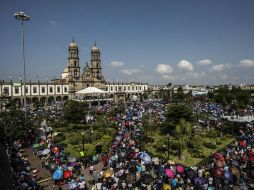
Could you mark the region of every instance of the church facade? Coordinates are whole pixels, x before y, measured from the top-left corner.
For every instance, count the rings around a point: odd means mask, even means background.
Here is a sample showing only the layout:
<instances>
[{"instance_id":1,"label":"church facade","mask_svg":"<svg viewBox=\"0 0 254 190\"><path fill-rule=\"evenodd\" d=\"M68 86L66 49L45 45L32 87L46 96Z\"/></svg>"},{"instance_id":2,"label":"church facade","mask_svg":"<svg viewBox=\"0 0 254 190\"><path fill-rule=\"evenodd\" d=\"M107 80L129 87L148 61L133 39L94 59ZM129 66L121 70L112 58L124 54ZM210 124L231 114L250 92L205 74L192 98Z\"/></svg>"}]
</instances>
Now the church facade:
<instances>
[{"instance_id":1,"label":"church facade","mask_svg":"<svg viewBox=\"0 0 254 190\"><path fill-rule=\"evenodd\" d=\"M94 45L91 49L91 54L90 63L86 62L83 68L80 67L79 50L77 43L73 39L68 48L68 64L61 75L61 77L60 81L65 81L69 86L69 90L70 96L72 96L78 91L84 88L93 86L94 87L104 90L106 89L106 82L102 74L102 68L99 48L96 46L96 42Z\"/></svg>"}]
</instances>

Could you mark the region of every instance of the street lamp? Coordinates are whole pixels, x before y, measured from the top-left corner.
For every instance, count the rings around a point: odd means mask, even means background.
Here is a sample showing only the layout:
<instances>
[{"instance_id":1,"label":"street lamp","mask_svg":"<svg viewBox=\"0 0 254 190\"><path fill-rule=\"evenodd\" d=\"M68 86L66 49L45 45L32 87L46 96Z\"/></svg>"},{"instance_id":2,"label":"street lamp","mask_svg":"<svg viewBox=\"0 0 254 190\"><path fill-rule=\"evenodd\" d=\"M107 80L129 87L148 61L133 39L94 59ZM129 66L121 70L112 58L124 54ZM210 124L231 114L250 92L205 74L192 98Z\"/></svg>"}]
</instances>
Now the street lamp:
<instances>
[{"instance_id":1,"label":"street lamp","mask_svg":"<svg viewBox=\"0 0 254 190\"><path fill-rule=\"evenodd\" d=\"M84 155L84 138L85 132L83 131L81 132L82 136L82 149Z\"/></svg>"},{"instance_id":2,"label":"street lamp","mask_svg":"<svg viewBox=\"0 0 254 190\"><path fill-rule=\"evenodd\" d=\"M168 153L167 157L169 160L169 140L170 136L168 132L167 134L167 138L168 140L167 149L168 147L167 151Z\"/></svg>"},{"instance_id":3,"label":"street lamp","mask_svg":"<svg viewBox=\"0 0 254 190\"><path fill-rule=\"evenodd\" d=\"M22 55L23 63L24 85L24 99L25 115L25 127L26 125L26 115L27 107L26 103L27 105L26 98L26 73L25 56L25 50L24 33L24 22L30 20L30 18L26 13L22 12L16 12L14 15L15 18L21 21L22 31L22 37L21 35L22 41Z\"/></svg>"}]
</instances>

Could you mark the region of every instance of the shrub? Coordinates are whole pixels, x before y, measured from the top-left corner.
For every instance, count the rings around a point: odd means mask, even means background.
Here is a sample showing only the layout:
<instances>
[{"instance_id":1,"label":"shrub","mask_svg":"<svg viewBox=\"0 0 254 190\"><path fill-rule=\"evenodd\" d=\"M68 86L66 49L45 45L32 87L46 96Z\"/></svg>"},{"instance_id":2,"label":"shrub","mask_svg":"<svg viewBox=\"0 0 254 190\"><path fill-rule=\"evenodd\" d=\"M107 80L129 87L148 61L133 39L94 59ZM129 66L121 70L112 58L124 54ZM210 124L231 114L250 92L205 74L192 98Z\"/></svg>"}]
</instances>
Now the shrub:
<instances>
[{"instance_id":1,"label":"shrub","mask_svg":"<svg viewBox=\"0 0 254 190\"><path fill-rule=\"evenodd\" d=\"M213 130L206 134L207 137L212 138L218 138L216 137L220 136L220 132L216 130Z\"/></svg>"},{"instance_id":2,"label":"shrub","mask_svg":"<svg viewBox=\"0 0 254 190\"><path fill-rule=\"evenodd\" d=\"M217 147L215 143L209 143L206 142L202 144L207 148L212 149L216 149L216 147Z\"/></svg>"},{"instance_id":3,"label":"shrub","mask_svg":"<svg viewBox=\"0 0 254 190\"><path fill-rule=\"evenodd\" d=\"M216 144L218 145L222 145L222 142L221 141L217 141Z\"/></svg>"},{"instance_id":4,"label":"shrub","mask_svg":"<svg viewBox=\"0 0 254 190\"><path fill-rule=\"evenodd\" d=\"M66 138L61 132L61 136L59 133L59 135L54 137L54 143L57 143L62 141L66 139Z\"/></svg>"}]
</instances>

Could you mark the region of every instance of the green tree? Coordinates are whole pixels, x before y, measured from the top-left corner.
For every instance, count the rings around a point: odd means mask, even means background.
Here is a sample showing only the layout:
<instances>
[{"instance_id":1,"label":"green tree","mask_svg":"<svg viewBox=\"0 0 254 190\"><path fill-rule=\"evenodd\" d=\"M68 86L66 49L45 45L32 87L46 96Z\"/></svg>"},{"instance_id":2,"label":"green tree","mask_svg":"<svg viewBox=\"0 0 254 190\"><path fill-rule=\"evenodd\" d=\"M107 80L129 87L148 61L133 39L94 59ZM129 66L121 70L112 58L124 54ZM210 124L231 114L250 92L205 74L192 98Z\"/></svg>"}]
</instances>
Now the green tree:
<instances>
[{"instance_id":1,"label":"green tree","mask_svg":"<svg viewBox=\"0 0 254 190\"><path fill-rule=\"evenodd\" d=\"M84 119L86 112L86 111L88 108L88 107L86 103L74 101L70 100L71 101L67 101L66 105L64 107L64 117L68 122L75 123L75 124L80 123L80 121Z\"/></svg>"},{"instance_id":2,"label":"green tree","mask_svg":"<svg viewBox=\"0 0 254 190\"><path fill-rule=\"evenodd\" d=\"M184 119L182 119L178 122L180 123L176 125L175 134L175 138L177 139L177 143L179 148L180 153L179 155L181 160L185 160L185 157L183 153L184 151L187 147L188 140L192 133L192 124Z\"/></svg>"},{"instance_id":3,"label":"green tree","mask_svg":"<svg viewBox=\"0 0 254 190\"><path fill-rule=\"evenodd\" d=\"M165 132L171 134L172 134L175 129L176 126L182 118L186 120L187 121L192 122L193 120L193 111L191 107L185 104L173 104L168 107L166 112L165 113L165 117L166 119L164 125L163 132Z\"/></svg>"}]
</instances>

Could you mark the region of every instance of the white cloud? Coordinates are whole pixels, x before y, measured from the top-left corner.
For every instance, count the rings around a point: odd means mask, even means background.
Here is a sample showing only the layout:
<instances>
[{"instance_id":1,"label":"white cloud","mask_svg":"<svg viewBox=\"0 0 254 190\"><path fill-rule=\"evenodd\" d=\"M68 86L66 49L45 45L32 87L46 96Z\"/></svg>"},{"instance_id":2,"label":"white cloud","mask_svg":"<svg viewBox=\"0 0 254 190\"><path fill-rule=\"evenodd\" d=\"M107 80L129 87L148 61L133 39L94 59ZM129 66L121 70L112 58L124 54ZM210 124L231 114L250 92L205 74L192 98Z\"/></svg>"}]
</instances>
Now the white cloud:
<instances>
[{"instance_id":1,"label":"white cloud","mask_svg":"<svg viewBox=\"0 0 254 190\"><path fill-rule=\"evenodd\" d=\"M240 67L249 68L254 67L254 60L248 59L243 59L245 60L241 60L239 65L237 66Z\"/></svg>"},{"instance_id":2,"label":"white cloud","mask_svg":"<svg viewBox=\"0 0 254 190\"><path fill-rule=\"evenodd\" d=\"M173 76L167 75L162 75L162 78L168 80L173 80L175 78Z\"/></svg>"},{"instance_id":3,"label":"white cloud","mask_svg":"<svg viewBox=\"0 0 254 190\"><path fill-rule=\"evenodd\" d=\"M186 60L183 60L181 61L177 64L179 68L187 71L191 71L190 72L194 70L192 63L190 63L190 62Z\"/></svg>"},{"instance_id":4,"label":"white cloud","mask_svg":"<svg viewBox=\"0 0 254 190\"><path fill-rule=\"evenodd\" d=\"M225 69L229 69L233 67L233 65L229 63L225 64L220 64L212 66L212 69L210 70L220 72L224 70Z\"/></svg>"},{"instance_id":5,"label":"white cloud","mask_svg":"<svg viewBox=\"0 0 254 190\"><path fill-rule=\"evenodd\" d=\"M164 64L160 64L158 65L157 66L156 71L161 74L168 74L173 72L173 68L169 65Z\"/></svg>"},{"instance_id":6,"label":"white cloud","mask_svg":"<svg viewBox=\"0 0 254 190\"><path fill-rule=\"evenodd\" d=\"M49 24L56 25L56 22L53 20L48 21L51 23Z\"/></svg>"},{"instance_id":7,"label":"white cloud","mask_svg":"<svg viewBox=\"0 0 254 190\"><path fill-rule=\"evenodd\" d=\"M203 60L199 60L197 63L200 65L205 66L203 65L208 65L212 64L212 61L209 59L201 59Z\"/></svg>"},{"instance_id":8,"label":"white cloud","mask_svg":"<svg viewBox=\"0 0 254 190\"><path fill-rule=\"evenodd\" d=\"M124 66L124 62L120 61L113 61L109 64L113 67L120 67Z\"/></svg>"},{"instance_id":9,"label":"white cloud","mask_svg":"<svg viewBox=\"0 0 254 190\"><path fill-rule=\"evenodd\" d=\"M127 75L131 75L139 72L139 69L123 69L125 70L121 70L121 72Z\"/></svg>"}]
</instances>

